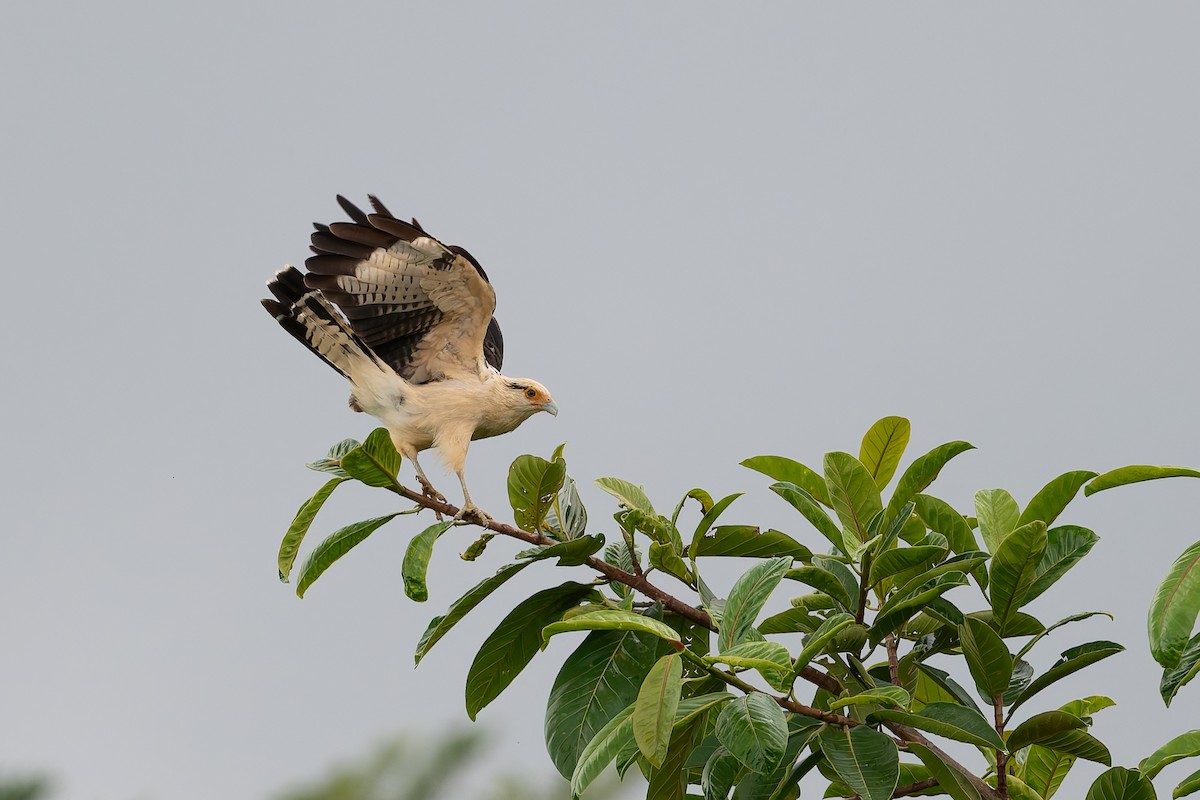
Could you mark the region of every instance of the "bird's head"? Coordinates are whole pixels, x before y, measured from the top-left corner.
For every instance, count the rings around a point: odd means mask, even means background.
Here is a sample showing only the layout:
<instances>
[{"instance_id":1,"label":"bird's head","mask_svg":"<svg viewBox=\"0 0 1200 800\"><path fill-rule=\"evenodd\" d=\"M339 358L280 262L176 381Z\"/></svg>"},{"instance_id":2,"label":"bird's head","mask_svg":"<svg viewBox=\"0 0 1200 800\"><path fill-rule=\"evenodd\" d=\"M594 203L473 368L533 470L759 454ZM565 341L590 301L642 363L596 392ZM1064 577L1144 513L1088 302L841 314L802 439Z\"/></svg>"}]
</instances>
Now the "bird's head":
<instances>
[{"instance_id":1,"label":"bird's head","mask_svg":"<svg viewBox=\"0 0 1200 800\"><path fill-rule=\"evenodd\" d=\"M527 379L512 379L507 382L506 386L508 394L514 407L519 409L527 416L531 415L540 411L545 411L557 417L558 409L547 389L541 384L535 381Z\"/></svg>"}]
</instances>

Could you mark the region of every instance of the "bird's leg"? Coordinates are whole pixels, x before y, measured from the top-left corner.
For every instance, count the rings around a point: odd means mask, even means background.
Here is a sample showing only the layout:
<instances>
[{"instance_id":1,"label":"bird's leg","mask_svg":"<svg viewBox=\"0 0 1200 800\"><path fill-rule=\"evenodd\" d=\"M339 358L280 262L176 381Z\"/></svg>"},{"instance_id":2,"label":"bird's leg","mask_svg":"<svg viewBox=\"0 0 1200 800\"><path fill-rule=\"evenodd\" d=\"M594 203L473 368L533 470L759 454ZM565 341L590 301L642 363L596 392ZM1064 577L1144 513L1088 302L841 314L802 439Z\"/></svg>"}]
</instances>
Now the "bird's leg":
<instances>
[{"instance_id":1,"label":"bird's leg","mask_svg":"<svg viewBox=\"0 0 1200 800\"><path fill-rule=\"evenodd\" d=\"M470 496L465 480L465 475L463 471L458 471L457 474L463 491L464 499L464 503L455 518L458 519L465 519L477 522L483 525L490 521L490 517L474 504Z\"/></svg>"},{"instance_id":2,"label":"bird's leg","mask_svg":"<svg viewBox=\"0 0 1200 800\"><path fill-rule=\"evenodd\" d=\"M435 489L427 478L414 453L410 458L414 466L418 480L422 487L423 493L425 497L445 503L448 499Z\"/></svg>"}]
</instances>

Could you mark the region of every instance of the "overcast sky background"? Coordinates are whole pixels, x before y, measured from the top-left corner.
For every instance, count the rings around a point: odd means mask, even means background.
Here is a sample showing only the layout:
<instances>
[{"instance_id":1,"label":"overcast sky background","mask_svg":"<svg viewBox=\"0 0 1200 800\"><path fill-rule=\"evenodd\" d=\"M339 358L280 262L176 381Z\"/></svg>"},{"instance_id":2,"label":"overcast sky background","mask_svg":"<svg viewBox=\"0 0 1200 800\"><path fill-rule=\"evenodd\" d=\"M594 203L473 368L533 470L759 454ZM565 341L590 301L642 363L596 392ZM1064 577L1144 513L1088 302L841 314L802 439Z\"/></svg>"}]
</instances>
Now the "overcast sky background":
<instances>
[{"instance_id":1,"label":"overcast sky background","mask_svg":"<svg viewBox=\"0 0 1200 800\"><path fill-rule=\"evenodd\" d=\"M1181 3L770 5L638 4L203 4L10 4L0 31L6 301L0 577L0 774L41 769L59 776L59 798L257 798L361 753L393 731L430 732L465 722L462 684L475 648L515 601L569 575L539 564L475 611L413 672L411 653L428 620L518 549L497 540L478 563L459 561L468 533L438 543L426 605L405 599L398 565L419 520L399 517L326 574L302 602L275 579L275 549L296 508L324 479L302 467L339 439L368 433L372 420L347 411L345 384L270 321L257 303L273 270L305 258L310 221L339 219L335 193L362 200L369 192L480 258L497 288L508 374L541 379L563 410L472 448L468 476L479 504L504 518L506 465L521 452L547 454L562 440L597 530L611 533L612 504L589 481L611 474L642 483L661 508L695 485L717 494L746 491L727 521L774 525L818 547L824 542L738 461L773 452L816 465L827 449L852 450L873 420L896 413L913 420L910 458L953 438L979 446L951 464L932 491L968 511L976 488L1007 487L1022 503L1059 472L1142 463L1200 465L1195 361L1200 160L1198 6ZM1090 558L1029 610L1048 622L1077 610L1110 609L1118 618L1070 627L1037 650L1042 669L1070 644L1107 637L1130 647L1046 701L1106 692L1121 705L1098 715L1096 731L1127 766L1200 717L1200 687L1190 686L1166 713L1143 633L1149 595L1173 559L1196 538L1200 482L1177 479L1079 499L1063 520L1092 527L1103 537ZM550 773L540 734L548 685L573 645L563 636L479 717L505 742L487 768ZM328 503L313 534L396 508L382 493L346 486ZM1083 763L1062 796L1079 796L1101 768ZM725 589L746 563L715 566L712 581ZM430 470L453 498L455 479Z\"/></svg>"}]
</instances>

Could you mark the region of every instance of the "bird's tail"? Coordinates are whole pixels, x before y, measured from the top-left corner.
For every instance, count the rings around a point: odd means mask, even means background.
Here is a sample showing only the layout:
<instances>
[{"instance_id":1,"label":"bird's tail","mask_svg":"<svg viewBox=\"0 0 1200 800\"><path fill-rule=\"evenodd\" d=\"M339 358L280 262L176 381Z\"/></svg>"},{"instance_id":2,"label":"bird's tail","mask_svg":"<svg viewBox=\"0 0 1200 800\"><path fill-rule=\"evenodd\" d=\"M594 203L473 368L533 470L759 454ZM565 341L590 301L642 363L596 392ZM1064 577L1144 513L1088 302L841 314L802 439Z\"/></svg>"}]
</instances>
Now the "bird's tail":
<instances>
[{"instance_id":1,"label":"bird's tail","mask_svg":"<svg viewBox=\"0 0 1200 800\"><path fill-rule=\"evenodd\" d=\"M300 271L289 265L279 270L267 285L275 299L263 299L262 304L282 327L324 361L352 382L362 379L364 372L379 373L394 373L348 325L335 308L317 291L309 290Z\"/></svg>"}]
</instances>

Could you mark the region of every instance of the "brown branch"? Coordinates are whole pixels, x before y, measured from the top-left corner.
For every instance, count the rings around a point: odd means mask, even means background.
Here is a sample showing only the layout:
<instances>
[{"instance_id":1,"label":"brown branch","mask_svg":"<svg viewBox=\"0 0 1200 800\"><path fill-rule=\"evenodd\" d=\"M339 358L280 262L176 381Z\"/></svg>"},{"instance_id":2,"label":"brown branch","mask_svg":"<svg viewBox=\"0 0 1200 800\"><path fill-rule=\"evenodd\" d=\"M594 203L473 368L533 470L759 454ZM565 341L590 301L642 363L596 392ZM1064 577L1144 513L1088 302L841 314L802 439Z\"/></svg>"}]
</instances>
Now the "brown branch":
<instances>
[{"instance_id":1,"label":"brown branch","mask_svg":"<svg viewBox=\"0 0 1200 800\"><path fill-rule=\"evenodd\" d=\"M921 781L915 782L911 784L899 787L893 792L892 797L896 798L914 795L926 789L932 788L938 785L937 779L933 778L928 778Z\"/></svg>"},{"instance_id":2,"label":"brown branch","mask_svg":"<svg viewBox=\"0 0 1200 800\"><path fill-rule=\"evenodd\" d=\"M593 556L587 560L586 564L611 580L622 583L663 604L664 608L709 630L716 630L713 620L703 611L684 602L653 585L643 576L634 575ZM887 722L886 727L902 740L921 744L932 752L948 766L966 777L985 800L1005 800L1006 796L989 786L915 729L893 722ZM484 520L473 518L467 521L499 534L511 537L532 544L544 546L558 544L558 540L490 519ZM765 693L786 710L841 725L857 725L857 722L847 717L807 706L787 698L778 697ZM394 492L418 504L449 516L458 516L459 508L448 503L430 498L399 485L388 487ZM843 688L837 679L807 665L800 673L800 677L835 695L842 693ZM734 676L719 670L714 670L722 680L746 691L760 691Z\"/></svg>"},{"instance_id":3,"label":"brown branch","mask_svg":"<svg viewBox=\"0 0 1200 800\"><path fill-rule=\"evenodd\" d=\"M885 638L888 659L888 663L890 680L893 685L900 686L899 674L898 647L897 637L893 634L889 633Z\"/></svg>"},{"instance_id":4,"label":"brown branch","mask_svg":"<svg viewBox=\"0 0 1200 800\"><path fill-rule=\"evenodd\" d=\"M931 752L950 768L964 776L976 790L984 800L1003 800L1006 796L1002 795L995 789L984 782L965 766L955 760L917 730L908 726L894 722L884 722L885 726L903 741L920 744Z\"/></svg>"},{"instance_id":5,"label":"brown branch","mask_svg":"<svg viewBox=\"0 0 1200 800\"><path fill-rule=\"evenodd\" d=\"M1007 755L1001 750L996 750L997 785L996 789L1001 798L1008 798L1007 785ZM1004 735L1003 695L997 695L993 699L995 726L998 735L1003 739Z\"/></svg>"}]
</instances>

